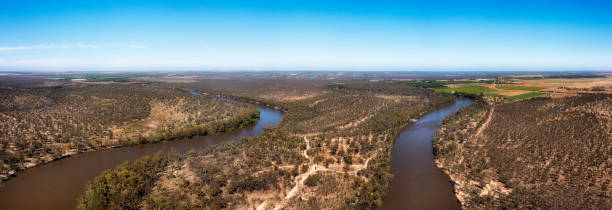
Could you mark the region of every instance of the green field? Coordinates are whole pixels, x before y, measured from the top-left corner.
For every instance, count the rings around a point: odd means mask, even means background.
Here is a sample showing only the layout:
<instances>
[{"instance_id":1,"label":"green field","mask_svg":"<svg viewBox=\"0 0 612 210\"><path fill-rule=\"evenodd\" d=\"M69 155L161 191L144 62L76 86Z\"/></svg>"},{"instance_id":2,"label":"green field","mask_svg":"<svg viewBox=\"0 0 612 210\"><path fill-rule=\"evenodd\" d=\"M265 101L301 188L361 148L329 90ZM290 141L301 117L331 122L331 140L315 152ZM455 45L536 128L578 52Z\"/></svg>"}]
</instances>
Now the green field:
<instances>
[{"instance_id":1,"label":"green field","mask_svg":"<svg viewBox=\"0 0 612 210\"><path fill-rule=\"evenodd\" d=\"M437 89L434 91L441 93L447 93L451 94L455 93L474 94L478 94L483 93L489 91L494 91L494 89L491 89L486 87L474 85L470 86L467 86L455 88L445 88Z\"/></svg>"},{"instance_id":2,"label":"green field","mask_svg":"<svg viewBox=\"0 0 612 210\"><path fill-rule=\"evenodd\" d=\"M535 92L529 92L531 93L527 93L513 96L505 96L493 93L487 93L483 94L486 96L493 97L508 98L506 99L516 100L528 98L534 97L542 95L545 95L545 93Z\"/></svg>"},{"instance_id":3,"label":"green field","mask_svg":"<svg viewBox=\"0 0 612 210\"><path fill-rule=\"evenodd\" d=\"M538 87L520 86L496 86L497 89L508 90L520 90L533 91L537 91L546 88Z\"/></svg>"}]
</instances>

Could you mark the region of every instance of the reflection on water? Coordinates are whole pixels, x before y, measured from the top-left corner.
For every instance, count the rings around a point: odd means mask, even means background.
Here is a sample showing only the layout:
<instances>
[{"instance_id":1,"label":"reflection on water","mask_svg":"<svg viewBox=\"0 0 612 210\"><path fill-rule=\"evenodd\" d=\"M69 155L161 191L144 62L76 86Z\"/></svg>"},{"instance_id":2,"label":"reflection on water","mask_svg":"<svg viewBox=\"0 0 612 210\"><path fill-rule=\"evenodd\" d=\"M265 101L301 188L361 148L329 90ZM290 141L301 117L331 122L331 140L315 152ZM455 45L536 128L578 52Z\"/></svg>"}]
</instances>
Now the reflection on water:
<instances>
[{"instance_id":1,"label":"reflection on water","mask_svg":"<svg viewBox=\"0 0 612 210\"><path fill-rule=\"evenodd\" d=\"M459 109L472 103L472 101L467 99L458 99L455 104L448 107L437 110L426 115L412 126L402 131L394 146L392 155L391 168L391 172L394 176L390 184L390 189L384 201L383 209L459 209L459 204L452 190L450 180L446 174L436 167L433 161L433 156L432 147L433 137L440 124L446 117Z\"/></svg>"}]
</instances>

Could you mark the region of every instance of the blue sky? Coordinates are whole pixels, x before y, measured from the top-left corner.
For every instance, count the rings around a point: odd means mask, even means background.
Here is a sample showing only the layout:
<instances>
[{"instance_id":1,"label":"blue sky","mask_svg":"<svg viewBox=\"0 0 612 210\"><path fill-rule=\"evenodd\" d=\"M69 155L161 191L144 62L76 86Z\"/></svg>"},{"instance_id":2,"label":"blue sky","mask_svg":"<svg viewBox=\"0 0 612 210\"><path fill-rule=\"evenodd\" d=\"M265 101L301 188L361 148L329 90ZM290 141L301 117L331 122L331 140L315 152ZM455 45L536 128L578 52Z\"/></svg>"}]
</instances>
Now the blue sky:
<instances>
[{"instance_id":1,"label":"blue sky","mask_svg":"<svg viewBox=\"0 0 612 210\"><path fill-rule=\"evenodd\" d=\"M612 70L612 1L391 1L229 1L34 1L0 1L0 70L8 71L17 70L61 71L66 70L335 70Z\"/></svg>"}]
</instances>

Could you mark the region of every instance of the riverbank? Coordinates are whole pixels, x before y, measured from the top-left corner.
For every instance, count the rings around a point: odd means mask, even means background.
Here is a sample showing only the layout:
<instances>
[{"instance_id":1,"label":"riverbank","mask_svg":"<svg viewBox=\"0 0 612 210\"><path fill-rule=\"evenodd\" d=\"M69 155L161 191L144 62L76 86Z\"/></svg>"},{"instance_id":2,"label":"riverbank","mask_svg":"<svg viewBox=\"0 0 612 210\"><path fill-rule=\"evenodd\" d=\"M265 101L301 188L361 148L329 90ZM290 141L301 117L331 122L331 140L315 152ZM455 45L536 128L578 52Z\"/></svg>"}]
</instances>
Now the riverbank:
<instances>
[{"instance_id":1,"label":"riverbank","mask_svg":"<svg viewBox=\"0 0 612 210\"><path fill-rule=\"evenodd\" d=\"M447 119L436 134L436 162L453 180L455 193L464 209L581 209L610 209L612 205L610 198L612 177L610 171L611 159L606 154L611 154L610 129L612 125L611 111L612 97L608 94L582 94L573 97L555 98L536 98L490 105L477 103L463 109Z\"/></svg>"},{"instance_id":2,"label":"riverbank","mask_svg":"<svg viewBox=\"0 0 612 210\"><path fill-rule=\"evenodd\" d=\"M12 177L17 176L19 172L35 167L46 164L50 162L60 160L77 154L96 151L129 146L133 146L141 144L157 143L167 141L171 141L186 138L191 138L197 136L204 136L221 132L231 132L236 129L251 125L257 123L259 117L259 110L255 108L250 108L227 120L217 121L206 124L205 125L193 126L169 132L154 135L146 137L140 135L136 141L129 141L121 142L121 144L98 147L85 150L79 150L75 149L67 152L58 157L45 157L38 159L32 159L22 167L16 170L12 170L7 173L0 174L0 184L8 180Z\"/></svg>"},{"instance_id":3,"label":"riverbank","mask_svg":"<svg viewBox=\"0 0 612 210\"><path fill-rule=\"evenodd\" d=\"M472 100L464 99L458 99L454 104L429 112L409 127L403 129L394 144L391 163L391 174L393 174L390 184L390 189L384 200L383 209L457 209L459 205L453 193L449 178L438 168L434 165L434 161L432 153L432 146L433 136L441 122L447 117L462 107L467 106L472 103Z\"/></svg>"},{"instance_id":4,"label":"riverbank","mask_svg":"<svg viewBox=\"0 0 612 210\"><path fill-rule=\"evenodd\" d=\"M1 98L1 104L9 104L13 101L25 101L24 97L39 99L52 100L51 104L35 108L0 112L0 154L0 183L16 175L21 171L81 153L146 143L164 141L183 136L191 136L195 134L202 134L234 129L256 121L258 111L254 108L250 109L246 106L196 97L182 90L157 88L146 85L76 85L63 87L23 89ZM208 126L205 132L194 132L201 129L203 125Z\"/></svg>"},{"instance_id":5,"label":"riverbank","mask_svg":"<svg viewBox=\"0 0 612 210\"><path fill-rule=\"evenodd\" d=\"M76 207L76 198L84 191L86 183L106 169L111 169L123 162L134 160L147 155L152 155L161 150L168 152L175 151L181 153L193 149L204 148L244 136L252 136L259 135L265 127L278 123L283 115L279 111L258 106L261 115L255 126L250 126L234 129L233 131L223 132L174 141L168 141L157 143L128 146L119 148L82 153L37 167L32 168L22 172L19 176L11 178L0 190L0 201L5 209L71 209Z\"/></svg>"},{"instance_id":6,"label":"riverbank","mask_svg":"<svg viewBox=\"0 0 612 210\"><path fill-rule=\"evenodd\" d=\"M337 89L312 87L301 90L292 89L292 83L287 87L274 83L258 83L246 86L260 89L239 91L243 95L283 105L283 110L288 110L276 127L268 129L259 136L226 143L207 150L186 154L184 159L174 161L161 172L152 189L142 197L133 197L131 204L163 209L192 208L334 208L379 208L389 187L391 160L394 143L401 130L414 123L416 119L439 107L454 103L455 97L435 93L431 90L413 86L412 83L392 82L358 82L349 89ZM107 151L99 151L80 155L33 169L34 180L43 179L59 172L60 168L52 168L44 172L36 172L37 170L68 163L72 160L83 162L77 166L86 169L93 168L91 175L85 175L84 183L101 174L104 168L113 168L120 163L109 164L103 167L92 167L85 164L90 161L102 161L117 156L95 155ZM167 145L181 144L191 140L181 140L113 149L131 151L131 153L118 153L129 157L120 160L134 160L145 155L151 155L155 152L140 153L136 148L163 147ZM20 186L36 184L45 187L53 185L53 189L38 189L32 186L38 192L51 192L62 187L53 184L28 181ZM260 107L262 115L256 127L266 120L264 112L271 109ZM52 198L48 199L64 201L74 207L76 199L69 202L62 198ZM76 186L66 181L55 181L60 185ZM36 208L38 201L25 204L30 208ZM83 158L92 155L103 160L90 160ZM22 191L22 197L28 197L31 192ZM62 190L82 193L83 189ZM279 120L282 115L280 111L275 110ZM184 87L193 90L207 91L191 87ZM19 187L13 194L20 194ZM219 133L206 138L224 134ZM11 197L17 201L20 197ZM217 94L207 94L213 97ZM126 173L132 172L119 170Z\"/></svg>"},{"instance_id":7,"label":"riverbank","mask_svg":"<svg viewBox=\"0 0 612 210\"><path fill-rule=\"evenodd\" d=\"M257 86L263 91L253 90L255 94L245 91L239 93L256 97L269 97L276 104L282 104L288 111L279 125L266 131L260 136L233 141L208 150L191 154L171 163L166 169L157 176L161 177L143 197L134 197L131 203L150 208L172 209L189 208L298 208L375 208L381 204L389 183L389 169L393 144L399 131L429 111L454 102L454 97L441 95L403 83L398 83L399 88L387 88L388 83L367 83L381 86L381 90L374 92L358 86L350 90L314 89L303 91L280 87L275 83L269 85L283 90L268 89L264 86ZM95 189L91 189L91 195L96 195Z\"/></svg>"}]
</instances>

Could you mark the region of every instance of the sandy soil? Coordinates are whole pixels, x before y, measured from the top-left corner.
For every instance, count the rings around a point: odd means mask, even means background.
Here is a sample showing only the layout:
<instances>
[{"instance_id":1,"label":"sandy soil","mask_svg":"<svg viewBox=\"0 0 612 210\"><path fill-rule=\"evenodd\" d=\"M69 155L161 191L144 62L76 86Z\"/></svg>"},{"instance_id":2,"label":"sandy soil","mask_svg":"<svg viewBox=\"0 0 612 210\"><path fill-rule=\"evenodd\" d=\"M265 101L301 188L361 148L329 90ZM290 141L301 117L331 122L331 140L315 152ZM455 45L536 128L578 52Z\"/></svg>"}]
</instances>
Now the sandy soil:
<instances>
[{"instance_id":1,"label":"sandy soil","mask_svg":"<svg viewBox=\"0 0 612 210\"><path fill-rule=\"evenodd\" d=\"M498 89L498 91L487 92L490 93L506 96L514 96L523 94L528 93L533 91L517 90L504 90Z\"/></svg>"}]
</instances>

